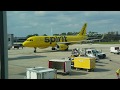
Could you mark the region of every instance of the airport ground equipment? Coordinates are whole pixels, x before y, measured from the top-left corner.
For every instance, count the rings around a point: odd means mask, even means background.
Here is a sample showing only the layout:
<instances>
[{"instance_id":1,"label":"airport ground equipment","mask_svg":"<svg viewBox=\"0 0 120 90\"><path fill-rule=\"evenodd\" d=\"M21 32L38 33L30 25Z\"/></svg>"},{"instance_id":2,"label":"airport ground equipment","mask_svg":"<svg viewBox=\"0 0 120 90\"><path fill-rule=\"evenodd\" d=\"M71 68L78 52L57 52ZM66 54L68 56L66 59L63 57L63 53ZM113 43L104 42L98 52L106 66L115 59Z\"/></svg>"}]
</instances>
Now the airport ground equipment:
<instances>
[{"instance_id":1,"label":"airport ground equipment","mask_svg":"<svg viewBox=\"0 0 120 90\"><path fill-rule=\"evenodd\" d=\"M112 47L110 47L110 52L116 54L120 54L120 47L116 46Z\"/></svg>"},{"instance_id":2,"label":"airport ground equipment","mask_svg":"<svg viewBox=\"0 0 120 90\"><path fill-rule=\"evenodd\" d=\"M26 68L26 79L57 79L57 71L58 70L49 68L41 67L35 67L31 68Z\"/></svg>"},{"instance_id":3,"label":"airport ground equipment","mask_svg":"<svg viewBox=\"0 0 120 90\"><path fill-rule=\"evenodd\" d=\"M72 65L70 66L73 66L73 62L74 64L73 59L76 57L82 57L80 56L84 57L88 57L95 58L96 62L97 62L101 59L102 59L106 58L106 54L101 51L103 50L99 51L94 48L82 48L80 49L76 48L72 50L72 53L70 57L69 58L72 62L71 63ZM75 49L77 50L77 53L74 53Z\"/></svg>"},{"instance_id":4,"label":"airport ground equipment","mask_svg":"<svg viewBox=\"0 0 120 90\"><path fill-rule=\"evenodd\" d=\"M80 56L80 52L79 48L75 48L73 49L71 54L73 54L70 56L74 57L76 57Z\"/></svg>"},{"instance_id":5,"label":"airport ground equipment","mask_svg":"<svg viewBox=\"0 0 120 90\"><path fill-rule=\"evenodd\" d=\"M83 55L84 56L96 58L96 60L102 59L106 58L106 54L101 51L99 51L94 48L82 48L80 51L80 55Z\"/></svg>"},{"instance_id":6,"label":"airport ground equipment","mask_svg":"<svg viewBox=\"0 0 120 90\"><path fill-rule=\"evenodd\" d=\"M82 69L86 69L88 71L94 71L95 65L95 58L85 57L75 57L73 61L74 61L74 68L78 69L76 68Z\"/></svg>"},{"instance_id":7,"label":"airport ground equipment","mask_svg":"<svg viewBox=\"0 0 120 90\"><path fill-rule=\"evenodd\" d=\"M49 60L48 65L49 68L52 68L57 69L57 73L66 74L70 74L71 70L71 61L68 59L64 59L66 58L62 59L53 59Z\"/></svg>"},{"instance_id":8,"label":"airport ground equipment","mask_svg":"<svg viewBox=\"0 0 120 90\"><path fill-rule=\"evenodd\" d=\"M14 50L16 48L17 49L22 48L23 50L23 48L22 44L13 44L12 48L13 46Z\"/></svg>"}]
</instances>

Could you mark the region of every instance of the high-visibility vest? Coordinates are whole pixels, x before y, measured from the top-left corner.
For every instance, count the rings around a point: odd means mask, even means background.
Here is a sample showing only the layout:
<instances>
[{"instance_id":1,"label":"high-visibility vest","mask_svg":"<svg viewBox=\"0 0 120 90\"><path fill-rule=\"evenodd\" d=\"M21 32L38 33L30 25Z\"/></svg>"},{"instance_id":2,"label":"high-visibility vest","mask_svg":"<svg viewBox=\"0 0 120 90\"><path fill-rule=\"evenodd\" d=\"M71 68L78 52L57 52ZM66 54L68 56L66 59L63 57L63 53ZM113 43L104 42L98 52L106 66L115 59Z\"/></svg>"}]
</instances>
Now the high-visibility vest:
<instances>
[{"instance_id":1,"label":"high-visibility vest","mask_svg":"<svg viewBox=\"0 0 120 90\"><path fill-rule=\"evenodd\" d=\"M118 74L120 74L120 69L119 69L115 72Z\"/></svg>"}]
</instances>

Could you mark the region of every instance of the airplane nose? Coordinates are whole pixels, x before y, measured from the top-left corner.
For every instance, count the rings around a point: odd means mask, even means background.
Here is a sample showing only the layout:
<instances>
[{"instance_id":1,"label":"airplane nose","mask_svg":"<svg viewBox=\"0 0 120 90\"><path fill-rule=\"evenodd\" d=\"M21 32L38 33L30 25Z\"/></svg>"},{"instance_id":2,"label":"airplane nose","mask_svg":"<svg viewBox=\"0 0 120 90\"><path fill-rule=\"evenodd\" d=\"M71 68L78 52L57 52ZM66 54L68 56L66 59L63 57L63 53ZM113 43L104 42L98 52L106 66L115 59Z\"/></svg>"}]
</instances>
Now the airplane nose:
<instances>
[{"instance_id":1,"label":"airplane nose","mask_svg":"<svg viewBox=\"0 0 120 90\"><path fill-rule=\"evenodd\" d=\"M23 42L22 45L25 46L25 42Z\"/></svg>"}]
</instances>

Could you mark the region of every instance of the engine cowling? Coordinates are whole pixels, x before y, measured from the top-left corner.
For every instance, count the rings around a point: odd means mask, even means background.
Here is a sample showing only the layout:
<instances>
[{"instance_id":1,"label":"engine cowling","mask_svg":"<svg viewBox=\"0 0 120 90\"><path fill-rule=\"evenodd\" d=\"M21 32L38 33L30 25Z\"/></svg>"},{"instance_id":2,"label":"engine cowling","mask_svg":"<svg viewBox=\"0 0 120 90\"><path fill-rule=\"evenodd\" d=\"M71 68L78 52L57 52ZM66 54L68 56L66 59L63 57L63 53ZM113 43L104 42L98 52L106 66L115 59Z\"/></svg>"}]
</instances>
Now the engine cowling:
<instances>
[{"instance_id":1,"label":"engine cowling","mask_svg":"<svg viewBox=\"0 0 120 90\"><path fill-rule=\"evenodd\" d=\"M57 50L67 51L69 47L68 45L64 44L60 44L56 45L55 49L56 47L56 51Z\"/></svg>"}]
</instances>

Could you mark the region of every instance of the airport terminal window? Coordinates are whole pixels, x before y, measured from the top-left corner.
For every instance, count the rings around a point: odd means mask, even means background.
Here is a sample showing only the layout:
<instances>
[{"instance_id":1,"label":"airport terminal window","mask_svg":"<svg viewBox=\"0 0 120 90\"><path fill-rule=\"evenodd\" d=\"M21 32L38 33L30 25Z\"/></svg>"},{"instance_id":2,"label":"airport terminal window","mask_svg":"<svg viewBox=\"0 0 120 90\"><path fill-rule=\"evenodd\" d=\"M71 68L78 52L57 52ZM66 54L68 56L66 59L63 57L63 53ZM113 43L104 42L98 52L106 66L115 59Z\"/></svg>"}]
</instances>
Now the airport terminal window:
<instances>
[{"instance_id":1,"label":"airport terminal window","mask_svg":"<svg viewBox=\"0 0 120 90\"><path fill-rule=\"evenodd\" d=\"M10 41L10 38L8 38L8 41Z\"/></svg>"}]
</instances>

